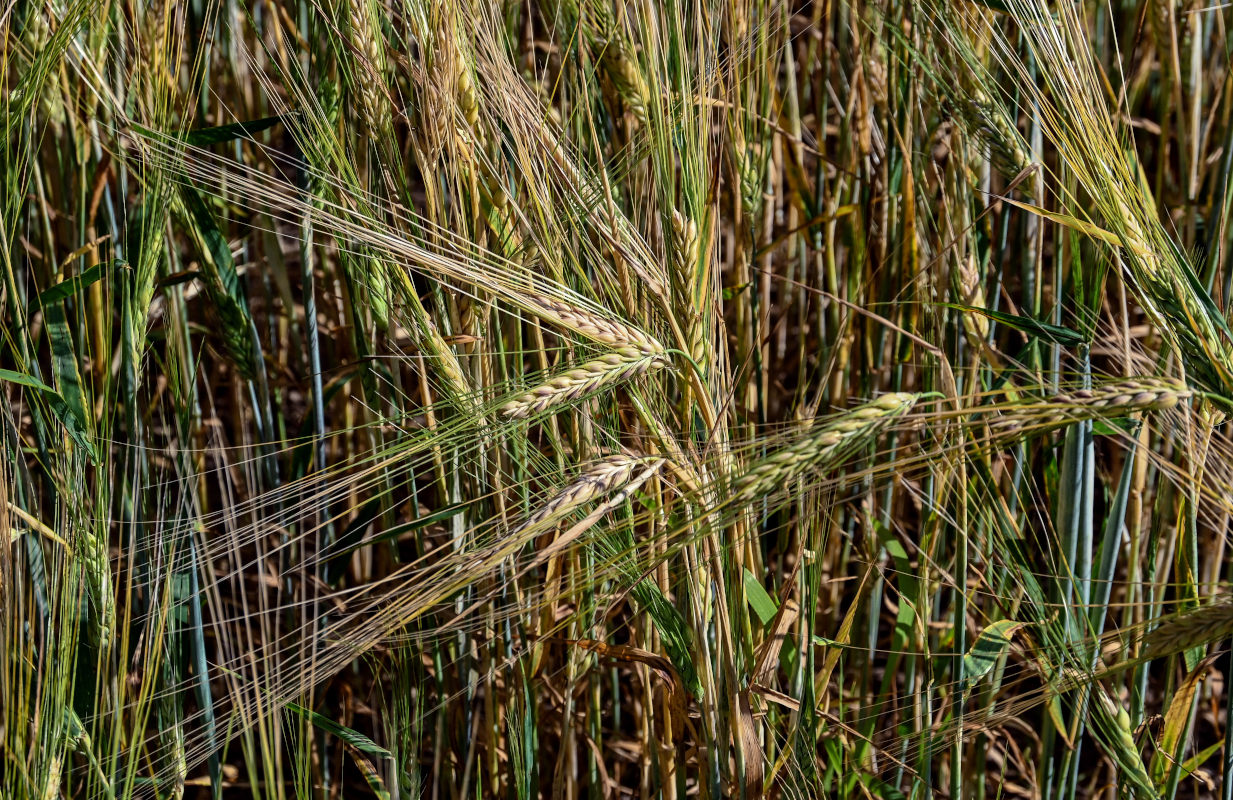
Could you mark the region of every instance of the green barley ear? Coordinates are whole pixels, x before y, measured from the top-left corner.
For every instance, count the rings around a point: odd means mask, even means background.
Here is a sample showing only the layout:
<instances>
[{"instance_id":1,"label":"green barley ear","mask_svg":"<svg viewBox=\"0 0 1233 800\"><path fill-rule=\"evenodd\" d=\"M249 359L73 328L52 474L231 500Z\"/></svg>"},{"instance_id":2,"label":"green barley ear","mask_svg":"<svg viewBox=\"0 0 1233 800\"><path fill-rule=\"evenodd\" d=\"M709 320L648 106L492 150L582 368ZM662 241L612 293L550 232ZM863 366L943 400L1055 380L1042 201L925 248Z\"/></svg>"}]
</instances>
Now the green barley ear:
<instances>
[{"instance_id":1,"label":"green barley ear","mask_svg":"<svg viewBox=\"0 0 1233 800\"><path fill-rule=\"evenodd\" d=\"M988 50L982 44L979 26L965 10L965 6L946 4L930 9L936 46L930 51L936 56L931 67L926 61L925 71L943 109L950 110L968 136L977 143L994 168L1009 181L1029 173L1034 163L1029 146L1017 127L1013 110L1006 105L979 52ZM1032 171L1026 178L1025 190L1031 195L1038 176Z\"/></svg>"},{"instance_id":2,"label":"green barley ear","mask_svg":"<svg viewBox=\"0 0 1233 800\"><path fill-rule=\"evenodd\" d=\"M364 252L359 254L348 256L343 259L345 265L355 271L357 287L363 290L363 298L371 312L377 329L383 332L389 330L390 318L389 293L390 289L386 264L379 259Z\"/></svg>"},{"instance_id":3,"label":"green barley ear","mask_svg":"<svg viewBox=\"0 0 1233 800\"><path fill-rule=\"evenodd\" d=\"M1081 420L1114 418L1137 412L1157 412L1172 409L1193 397L1194 393L1180 380L1146 377L1141 377L1104 383L1091 388L1058 393L1038 399L1026 399L996 407L998 416L986 420L994 442L1003 445L1029 434L1038 434Z\"/></svg>"},{"instance_id":4,"label":"green barley ear","mask_svg":"<svg viewBox=\"0 0 1233 800\"><path fill-rule=\"evenodd\" d=\"M225 350L243 377L252 378L256 373L256 358L253 339L254 329L230 247L199 193L190 185L181 185L179 208L201 256L203 286L220 324L220 332Z\"/></svg>"},{"instance_id":5,"label":"green barley ear","mask_svg":"<svg viewBox=\"0 0 1233 800\"><path fill-rule=\"evenodd\" d=\"M1130 717L1125 708L1111 696L1102 685L1097 684L1095 692L1097 701L1094 714L1096 727L1101 736L1103 746L1132 790L1135 797L1146 798L1156 798L1158 794L1144 764L1140 750L1134 738Z\"/></svg>"},{"instance_id":6,"label":"green barley ear","mask_svg":"<svg viewBox=\"0 0 1233 800\"><path fill-rule=\"evenodd\" d=\"M869 443L915 405L921 395L909 393L891 393L882 396L849 412L813 431L808 432L800 441L779 450L752 467L734 482L732 496L734 503L746 503L789 484L808 470L832 468L851 451Z\"/></svg>"},{"instance_id":7,"label":"green barley ear","mask_svg":"<svg viewBox=\"0 0 1233 800\"><path fill-rule=\"evenodd\" d=\"M967 125L969 131L974 131L987 152L994 167L1008 180L1013 180L1029 172L1034 164L1028 145L1019 131L1009 110L992 94L983 89L978 88L964 94L964 99L957 104ZM1034 173L1028 175L1024 190L1030 194L1038 176Z\"/></svg>"},{"instance_id":8,"label":"green barley ear","mask_svg":"<svg viewBox=\"0 0 1233 800\"><path fill-rule=\"evenodd\" d=\"M75 551L81 561L87 588L89 592L91 644L96 645L102 652L109 646L112 633L115 629L115 593L107 544L103 537L92 531L84 530L78 538Z\"/></svg>"},{"instance_id":9,"label":"green barley ear","mask_svg":"<svg viewBox=\"0 0 1233 800\"><path fill-rule=\"evenodd\" d=\"M18 52L37 54L45 53L54 35L42 8L35 4L31 4L24 15L24 25L18 24L14 31L20 35L22 46ZM63 125L66 119L66 110L62 94L52 81L39 87L37 112L55 125ZM36 58L29 59L18 56L21 69L28 72L36 68Z\"/></svg>"},{"instance_id":10,"label":"green barley ear","mask_svg":"<svg viewBox=\"0 0 1233 800\"><path fill-rule=\"evenodd\" d=\"M671 215L672 273L670 277L673 289L678 298L676 308L683 309L687 317L685 324L690 359L705 373L708 347L703 316L694 298L695 277L699 269L706 270L705 266L698 263L701 256L698 228L696 222L674 208Z\"/></svg>"},{"instance_id":11,"label":"green barley ear","mask_svg":"<svg viewBox=\"0 0 1233 800\"><path fill-rule=\"evenodd\" d=\"M750 218L756 217L762 207L765 164L761 143L748 143L743 127L734 124L732 131L733 135L733 153L735 154L740 196L743 213Z\"/></svg>"},{"instance_id":12,"label":"green barley ear","mask_svg":"<svg viewBox=\"0 0 1233 800\"><path fill-rule=\"evenodd\" d=\"M1125 128L1117 124L1123 111L1109 108L1103 79L1078 12L1068 3L1055 8L1042 0L1007 0L1006 8L1022 32L1022 42L1009 40L990 20L988 11L974 11L973 21L990 40L1000 63L1009 69L1026 102L1039 107L1042 128L1084 195L1071 191L1068 199L1075 208L1095 207L1109 231L1094 235L1104 243L1116 245L1115 257L1121 263L1129 285L1154 324L1162 330L1185 364L1188 380L1215 393L1233 398L1233 336L1223 314L1197 277L1193 263L1161 223L1156 206L1143 181ZM1026 47L1032 58L1025 60L1019 48Z\"/></svg>"},{"instance_id":13,"label":"green barley ear","mask_svg":"<svg viewBox=\"0 0 1233 800\"><path fill-rule=\"evenodd\" d=\"M612 39L596 39L595 46L600 53L600 64L620 97L640 125L645 125L648 118L649 91L632 47L624 38L618 35Z\"/></svg>"},{"instance_id":14,"label":"green barley ear","mask_svg":"<svg viewBox=\"0 0 1233 800\"><path fill-rule=\"evenodd\" d=\"M1233 597L1224 596L1198 608L1182 612L1166 619L1143 638L1142 658L1150 660L1161 658L1228 639L1233 633Z\"/></svg>"},{"instance_id":15,"label":"green barley ear","mask_svg":"<svg viewBox=\"0 0 1233 800\"><path fill-rule=\"evenodd\" d=\"M167 220L166 205L169 195L160 177L156 175L140 206L129 221L127 239L130 244L130 262L132 269L121 270L119 274L127 284L127 301L122 322L126 353L135 381L141 381L142 371L138 368L145 353L147 320L153 299L159 271L163 258L165 231Z\"/></svg>"},{"instance_id":16,"label":"green barley ear","mask_svg":"<svg viewBox=\"0 0 1233 800\"><path fill-rule=\"evenodd\" d=\"M388 330L390 318L389 297L390 288L386 265L367 248L359 247L358 252L341 254L340 259L356 285L364 288L363 297L366 306L371 310L376 327L382 331ZM308 192L314 209L319 211L326 207L326 202L337 202L338 194L334 181L326 177L332 173L329 167L321 158L322 152L309 147L307 155L311 167L308 171ZM317 90L316 99L320 109L320 122L332 135L337 128L341 107L341 95L338 83L328 79L323 81ZM313 137L312 133L305 129L302 136Z\"/></svg>"}]
</instances>

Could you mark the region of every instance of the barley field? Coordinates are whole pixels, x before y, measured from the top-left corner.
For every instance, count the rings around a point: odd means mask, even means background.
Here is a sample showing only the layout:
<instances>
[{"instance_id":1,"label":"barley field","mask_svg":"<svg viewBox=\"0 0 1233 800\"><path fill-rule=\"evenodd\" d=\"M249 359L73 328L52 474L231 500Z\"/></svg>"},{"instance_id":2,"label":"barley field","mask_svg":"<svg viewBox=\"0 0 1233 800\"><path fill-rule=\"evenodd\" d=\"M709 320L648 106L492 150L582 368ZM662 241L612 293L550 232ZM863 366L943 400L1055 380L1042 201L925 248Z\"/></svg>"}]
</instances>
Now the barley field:
<instances>
[{"instance_id":1,"label":"barley field","mask_svg":"<svg viewBox=\"0 0 1233 800\"><path fill-rule=\"evenodd\" d=\"M1227 310L1233 285L1233 7L1209 0L9 0L0 5L3 139L0 210L0 798L346 800L841 798L845 800L1233 800L1233 552L1233 340Z\"/></svg>"}]
</instances>

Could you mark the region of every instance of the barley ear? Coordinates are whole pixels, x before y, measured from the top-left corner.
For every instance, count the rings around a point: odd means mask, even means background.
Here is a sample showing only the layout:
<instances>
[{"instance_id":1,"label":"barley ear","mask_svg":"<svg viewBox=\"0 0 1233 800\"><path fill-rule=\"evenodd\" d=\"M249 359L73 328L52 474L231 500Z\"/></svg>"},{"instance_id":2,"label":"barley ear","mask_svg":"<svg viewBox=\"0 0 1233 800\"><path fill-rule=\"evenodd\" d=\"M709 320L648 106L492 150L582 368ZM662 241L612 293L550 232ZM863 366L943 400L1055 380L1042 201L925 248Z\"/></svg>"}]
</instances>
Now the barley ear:
<instances>
[{"instance_id":1,"label":"barley ear","mask_svg":"<svg viewBox=\"0 0 1233 800\"><path fill-rule=\"evenodd\" d=\"M1108 419L1132 413L1157 412L1174 408L1194 395L1180 380L1141 377L1111 382L1091 388L1059 393L1037 400L1027 400L998 407L998 416L988 421L990 433L996 444L1002 445L1029 434L1038 434L1073 422L1090 419Z\"/></svg>"},{"instance_id":2,"label":"barley ear","mask_svg":"<svg viewBox=\"0 0 1233 800\"><path fill-rule=\"evenodd\" d=\"M853 410L826 424L816 431L811 431L801 440L770 455L737 479L733 487L733 499L739 503L748 502L784 486L811 469L826 469L836 466L845 454L854 448L871 441L895 420L910 410L921 395L908 393L891 393L882 396Z\"/></svg>"},{"instance_id":3,"label":"barley ear","mask_svg":"<svg viewBox=\"0 0 1233 800\"><path fill-rule=\"evenodd\" d=\"M1213 643L1233 636L1233 597L1223 597L1204 606L1183 612L1168 619L1144 636L1142 657L1149 660L1156 659Z\"/></svg>"},{"instance_id":4,"label":"barley ear","mask_svg":"<svg viewBox=\"0 0 1233 800\"><path fill-rule=\"evenodd\" d=\"M528 517L519 530L525 530L562 517L582 505L619 489L629 482L639 468L657 468L664 463L664 459L657 457L641 457L622 454L605 458L595 463L580 474L577 478Z\"/></svg>"},{"instance_id":5,"label":"barley ear","mask_svg":"<svg viewBox=\"0 0 1233 800\"><path fill-rule=\"evenodd\" d=\"M625 348L587 362L527 391L500 407L500 414L511 419L521 419L587 396L604 388L635 379L650 370L665 365L665 361L661 355L647 355L635 348Z\"/></svg>"},{"instance_id":6,"label":"barley ear","mask_svg":"<svg viewBox=\"0 0 1233 800\"><path fill-rule=\"evenodd\" d=\"M356 97L360 119L366 130L366 138L373 140L379 139L389 128L391 119L387 99L379 88L385 85L385 59L384 44L372 10L367 0L347 0L350 42L355 52L355 65L356 73L352 75L352 87Z\"/></svg>"}]
</instances>

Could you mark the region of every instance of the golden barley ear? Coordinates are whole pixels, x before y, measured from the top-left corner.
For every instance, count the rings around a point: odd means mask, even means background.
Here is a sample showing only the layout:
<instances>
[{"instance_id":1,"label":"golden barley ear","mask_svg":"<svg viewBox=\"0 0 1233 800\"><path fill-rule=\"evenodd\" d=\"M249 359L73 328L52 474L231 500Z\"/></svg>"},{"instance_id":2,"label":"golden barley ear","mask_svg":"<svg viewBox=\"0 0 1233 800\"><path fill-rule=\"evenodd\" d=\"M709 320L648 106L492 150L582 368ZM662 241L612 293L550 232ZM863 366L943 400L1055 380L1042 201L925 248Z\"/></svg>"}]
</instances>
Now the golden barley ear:
<instances>
[{"instance_id":1,"label":"golden barley ear","mask_svg":"<svg viewBox=\"0 0 1233 800\"><path fill-rule=\"evenodd\" d=\"M646 355L657 355L664 352L664 348L656 339L626 323L588 311L558 300L535 294L528 294L520 299L531 312L542 318L547 319L597 342L619 348L633 348Z\"/></svg>"},{"instance_id":2,"label":"golden barley ear","mask_svg":"<svg viewBox=\"0 0 1233 800\"><path fill-rule=\"evenodd\" d=\"M592 360L565 372L540 385L533 388L501 406L500 413L510 419L521 419L582 398L608 387L633 380L653 369L664 366L666 362L661 355L654 354L648 355L635 348L625 348Z\"/></svg>"},{"instance_id":3,"label":"golden barley ear","mask_svg":"<svg viewBox=\"0 0 1233 800\"><path fill-rule=\"evenodd\" d=\"M540 525L550 520L559 519L585 503L609 494L625 486L640 469L657 468L665 462L663 458L621 454L604 458L587 468L572 482L546 502L526 519L520 530Z\"/></svg>"},{"instance_id":4,"label":"golden barley ear","mask_svg":"<svg viewBox=\"0 0 1233 800\"><path fill-rule=\"evenodd\" d=\"M344 0L346 4L347 20L351 44L354 51L354 73L352 77L352 90L356 98L360 119L370 140L377 140L386 134L391 123L391 117L388 100L382 90L386 83L386 57L384 44L370 0Z\"/></svg>"}]
</instances>

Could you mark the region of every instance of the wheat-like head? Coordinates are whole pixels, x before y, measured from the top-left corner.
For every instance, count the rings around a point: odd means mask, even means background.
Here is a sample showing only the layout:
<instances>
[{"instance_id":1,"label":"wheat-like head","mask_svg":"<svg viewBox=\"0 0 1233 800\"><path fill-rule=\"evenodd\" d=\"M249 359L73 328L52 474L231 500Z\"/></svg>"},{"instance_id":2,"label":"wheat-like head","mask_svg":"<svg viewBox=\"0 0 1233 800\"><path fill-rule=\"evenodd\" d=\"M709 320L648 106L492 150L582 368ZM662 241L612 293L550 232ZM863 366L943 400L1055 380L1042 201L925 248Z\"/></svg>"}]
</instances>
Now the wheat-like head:
<instances>
[{"instance_id":1,"label":"wheat-like head","mask_svg":"<svg viewBox=\"0 0 1233 800\"><path fill-rule=\"evenodd\" d=\"M1233 597L1224 597L1201 607L1183 612L1166 621L1144 636L1142 657L1146 659L1160 658L1228 638L1233 635Z\"/></svg>"},{"instance_id":2,"label":"wheat-like head","mask_svg":"<svg viewBox=\"0 0 1233 800\"><path fill-rule=\"evenodd\" d=\"M637 348L624 348L618 351L606 354L567 371L529 390L503 405L499 411L510 419L520 419L591 394L605 387L631 380L650 370L665 365L665 359L659 355L648 355Z\"/></svg>"},{"instance_id":3,"label":"wheat-like head","mask_svg":"<svg viewBox=\"0 0 1233 800\"><path fill-rule=\"evenodd\" d=\"M664 353L664 347L651 336L623 322L583 310L558 300L537 295L529 295L522 299L533 313L598 342L620 348L634 348L646 355L655 355Z\"/></svg>"},{"instance_id":4,"label":"wheat-like head","mask_svg":"<svg viewBox=\"0 0 1233 800\"><path fill-rule=\"evenodd\" d=\"M990 433L998 440L1017 437L1028 431L1036 433L1083 419L1110 418L1130 413L1169 410L1194 395L1181 381L1172 379L1141 377L1111 382L1091 389L1083 389L1051 395L1043 400L1022 402L1000 407L1001 415L989 421Z\"/></svg>"},{"instance_id":5,"label":"wheat-like head","mask_svg":"<svg viewBox=\"0 0 1233 800\"><path fill-rule=\"evenodd\" d=\"M596 45L602 54L601 64L613 86L639 124L645 124L648 118L648 105L649 91L630 46L628 46L621 37L606 41L598 41Z\"/></svg>"},{"instance_id":6,"label":"wheat-like head","mask_svg":"<svg viewBox=\"0 0 1233 800\"><path fill-rule=\"evenodd\" d=\"M663 458L621 454L604 458L590 466L571 483L528 517L522 528L528 528L562 516L590 501L604 496L620 488L628 482L640 468L657 468L665 462Z\"/></svg>"},{"instance_id":7,"label":"wheat-like head","mask_svg":"<svg viewBox=\"0 0 1233 800\"><path fill-rule=\"evenodd\" d=\"M384 44L370 8L365 0L349 0L348 11L351 45L355 49L358 72L353 81L361 118L370 139L375 139L388 129L390 122L390 113L387 100L380 87L384 86L385 62Z\"/></svg>"},{"instance_id":8,"label":"wheat-like head","mask_svg":"<svg viewBox=\"0 0 1233 800\"><path fill-rule=\"evenodd\" d=\"M875 437L893 421L908 411L921 395L909 393L891 393L882 396L851 411L797 442L782 449L764 459L735 481L732 499L738 503L747 502L788 483L810 468L821 469L831 465L848 450Z\"/></svg>"},{"instance_id":9,"label":"wheat-like head","mask_svg":"<svg viewBox=\"0 0 1233 800\"><path fill-rule=\"evenodd\" d=\"M671 215L673 268L672 277L675 291L680 299L679 308L684 308L688 317L685 322L690 358L703 369L706 362L706 337L701 310L695 304L692 281L698 266L700 241L696 222L674 208Z\"/></svg>"}]
</instances>

